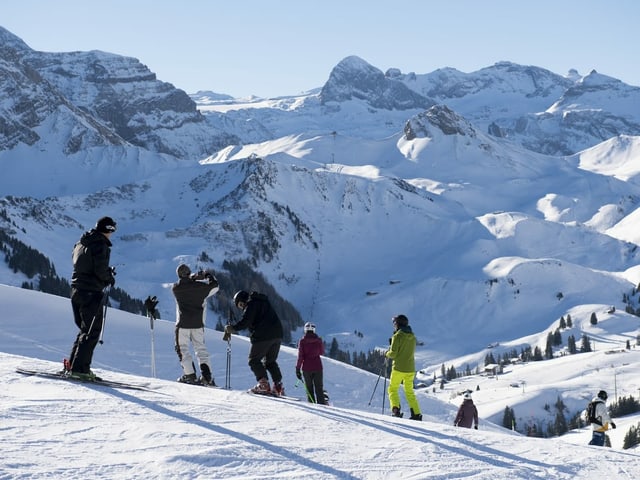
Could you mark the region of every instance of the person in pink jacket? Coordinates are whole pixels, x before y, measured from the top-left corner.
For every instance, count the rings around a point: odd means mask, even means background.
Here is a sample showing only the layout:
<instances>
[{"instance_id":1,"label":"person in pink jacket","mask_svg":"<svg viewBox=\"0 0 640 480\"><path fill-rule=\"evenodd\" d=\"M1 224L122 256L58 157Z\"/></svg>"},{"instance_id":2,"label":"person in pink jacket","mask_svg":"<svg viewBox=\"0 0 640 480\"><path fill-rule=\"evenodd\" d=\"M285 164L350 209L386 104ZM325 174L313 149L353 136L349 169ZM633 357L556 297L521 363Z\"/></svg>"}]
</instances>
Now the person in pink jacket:
<instances>
[{"instance_id":1,"label":"person in pink jacket","mask_svg":"<svg viewBox=\"0 0 640 480\"><path fill-rule=\"evenodd\" d=\"M304 381L306 388L309 402L321 404L325 404L325 399L323 383L323 369L321 357L325 352L324 343L320 337L316 334L316 327L314 323L307 322L304 326L304 337L298 342L298 354L296 366L296 377L300 380Z\"/></svg>"},{"instance_id":2,"label":"person in pink jacket","mask_svg":"<svg viewBox=\"0 0 640 480\"><path fill-rule=\"evenodd\" d=\"M473 425L475 429L478 429L478 411L473 402L470 391L466 391L464 395L464 399L458 410L456 417L454 421L454 426L469 428Z\"/></svg>"}]
</instances>

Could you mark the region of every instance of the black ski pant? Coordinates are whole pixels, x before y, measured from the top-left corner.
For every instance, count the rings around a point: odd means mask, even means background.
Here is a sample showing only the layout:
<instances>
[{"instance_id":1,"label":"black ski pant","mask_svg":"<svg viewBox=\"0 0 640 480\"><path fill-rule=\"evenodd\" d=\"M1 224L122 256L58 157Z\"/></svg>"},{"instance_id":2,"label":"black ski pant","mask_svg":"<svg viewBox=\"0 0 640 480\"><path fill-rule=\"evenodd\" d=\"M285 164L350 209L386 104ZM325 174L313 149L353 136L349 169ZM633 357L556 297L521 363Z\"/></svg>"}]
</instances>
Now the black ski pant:
<instances>
[{"instance_id":1,"label":"black ski pant","mask_svg":"<svg viewBox=\"0 0 640 480\"><path fill-rule=\"evenodd\" d=\"M80 330L74 342L69 360L74 372L89 373L94 350L99 340L103 326L103 317L104 293L100 291L81 290L72 288L71 293L71 300L75 324Z\"/></svg>"},{"instance_id":2,"label":"black ski pant","mask_svg":"<svg viewBox=\"0 0 640 480\"><path fill-rule=\"evenodd\" d=\"M282 378L282 374L277 362L277 358L280 350L281 343L281 339L275 339L252 342L248 358L248 364L258 381L263 378L267 378L267 370L271 376L272 381L275 383L281 382Z\"/></svg>"},{"instance_id":3,"label":"black ski pant","mask_svg":"<svg viewBox=\"0 0 640 480\"><path fill-rule=\"evenodd\" d=\"M323 371L302 371L305 384L309 401L309 402L321 404L325 404L323 381Z\"/></svg>"}]
</instances>

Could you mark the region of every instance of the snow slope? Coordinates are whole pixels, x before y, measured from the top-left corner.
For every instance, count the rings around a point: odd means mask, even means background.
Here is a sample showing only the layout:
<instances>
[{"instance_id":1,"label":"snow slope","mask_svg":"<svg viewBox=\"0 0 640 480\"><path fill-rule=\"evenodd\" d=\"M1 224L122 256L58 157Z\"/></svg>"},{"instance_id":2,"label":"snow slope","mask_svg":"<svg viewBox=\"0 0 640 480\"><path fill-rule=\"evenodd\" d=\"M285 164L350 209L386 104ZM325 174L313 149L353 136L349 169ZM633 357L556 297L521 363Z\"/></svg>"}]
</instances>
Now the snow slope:
<instances>
[{"instance_id":1,"label":"snow slope","mask_svg":"<svg viewBox=\"0 0 640 480\"><path fill-rule=\"evenodd\" d=\"M253 383L246 363L247 340L236 335L232 338L231 364L233 390L213 389L177 384L179 366L171 344L172 325L166 321L157 321L152 338L148 319L109 309L103 344L97 347L93 365L96 371L107 378L148 384L152 391L138 392L25 376L15 373L16 366L40 366L57 369L75 334L68 300L12 287L0 286L0 302L4 309L0 324L0 406L3 452L0 462L0 479L64 478L69 479L205 478L422 479L631 479L640 471L640 451L621 451L622 432L640 418L617 419L618 429L611 433L613 449L586 446L590 434L585 430L554 439L526 438L485 421L483 413L493 407L479 395L489 388L485 383L475 397L481 413L480 430L457 429L451 425L457 404L444 401L456 391L450 387L435 394L422 389L418 395L424 414L423 423L393 418L381 411L384 381L376 382L377 376L325 359L324 364L332 406L320 406L301 402L255 397L243 391ZM220 332L209 331L208 338L217 382L222 384L226 358L226 344L220 340ZM293 374L295 350L284 347L280 359L289 395L303 397ZM155 345L158 379L149 378L151 337ZM517 377L528 380L526 390L535 388L523 365ZM566 368L565 377L578 374Z\"/></svg>"}]
</instances>

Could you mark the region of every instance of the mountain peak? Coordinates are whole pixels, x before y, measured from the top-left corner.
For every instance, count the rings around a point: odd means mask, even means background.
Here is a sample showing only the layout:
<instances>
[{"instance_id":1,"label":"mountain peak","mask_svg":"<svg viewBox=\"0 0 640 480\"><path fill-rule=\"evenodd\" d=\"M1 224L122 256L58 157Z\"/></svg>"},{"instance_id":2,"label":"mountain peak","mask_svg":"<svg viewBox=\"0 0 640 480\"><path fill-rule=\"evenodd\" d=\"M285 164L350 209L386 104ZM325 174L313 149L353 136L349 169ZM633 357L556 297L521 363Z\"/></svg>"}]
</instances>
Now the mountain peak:
<instances>
[{"instance_id":1,"label":"mountain peak","mask_svg":"<svg viewBox=\"0 0 640 480\"><path fill-rule=\"evenodd\" d=\"M364 100L373 107L388 110L404 110L418 108L428 108L435 103L431 100L411 90L400 81L386 77L382 71L356 56L349 56L344 59L333 69L327 82L322 89L320 95L321 103L325 104L329 102L343 102L355 99Z\"/></svg>"},{"instance_id":2,"label":"mountain peak","mask_svg":"<svg viewBox=\"0 0 640 480\"><path fill-rule=\"evenodd\" d=\"M427 111L416 116L406 123L404 131L406 140L411 140L417 137L424 137L433 138L433 132L429 125L434 127L445 135L457 135L475 137L476 133L472 125L465 119L456 113L445 105L435 105L427 110Z\"/></svg>"},{"instance_id":3,"label":"mountain peak","mask_svg":"<svg viewBox=\"0 0 640 480\"><path fill-rule=\"evenodd\" d=\"M622 83L621 81L613 77L612 77L598 73L594 68L589 74L582 78L581 83L587 86L594 86L609 85L615 83Z\"/></svg>"}]
</instances>

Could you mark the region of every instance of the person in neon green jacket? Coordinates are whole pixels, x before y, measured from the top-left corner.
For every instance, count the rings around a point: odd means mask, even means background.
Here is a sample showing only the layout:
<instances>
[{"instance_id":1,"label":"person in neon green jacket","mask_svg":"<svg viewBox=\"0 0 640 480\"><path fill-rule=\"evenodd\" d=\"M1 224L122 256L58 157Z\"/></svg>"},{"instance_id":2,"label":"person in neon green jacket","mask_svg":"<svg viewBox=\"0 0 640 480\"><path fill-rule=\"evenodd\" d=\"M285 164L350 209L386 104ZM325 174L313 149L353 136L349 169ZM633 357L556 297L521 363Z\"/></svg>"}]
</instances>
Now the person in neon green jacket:
<instances>
[{"instance_id":1,"label":"person in neon green jacket","mask_svg":"<svg viewBox=\"0 0 640 480\"><path fill-rule=\"evenodd\" d=\"M415 356L416 338L409 325L408 318L401 314L393 317L394 333L391 339L391 344L389 350L385 353L386 357L392 359L392 368L388 390L388 394L393 416L402 417L400 405L399 387L402 383L404 387L404 394L411 411L411 419L421 421L422 417L421 410L414 391L413 384L415 376Z\"/></svg>"}]
</instances>

